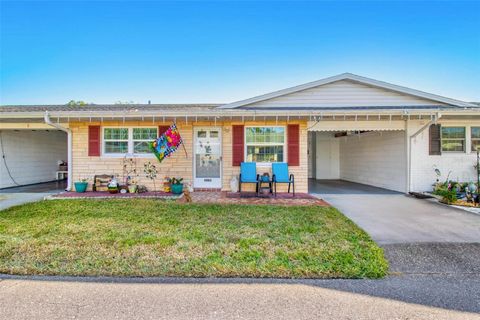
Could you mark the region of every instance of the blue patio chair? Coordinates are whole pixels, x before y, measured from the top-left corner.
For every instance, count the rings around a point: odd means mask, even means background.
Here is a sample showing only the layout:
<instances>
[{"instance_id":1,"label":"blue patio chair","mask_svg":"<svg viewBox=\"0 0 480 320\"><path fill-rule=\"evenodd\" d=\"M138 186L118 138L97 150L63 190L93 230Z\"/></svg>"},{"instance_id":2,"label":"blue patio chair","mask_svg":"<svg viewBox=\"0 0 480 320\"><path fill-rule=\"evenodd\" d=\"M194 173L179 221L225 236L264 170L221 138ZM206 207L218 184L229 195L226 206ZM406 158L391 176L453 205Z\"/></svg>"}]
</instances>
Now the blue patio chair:
<instances>
[{"instance_id":1,"label":"blue patio chair","mask_svg":"<svg viewBox=\"0 0 480 320\"><path fill-rule=\"evenodd\" d=\"M290 193L290 188L292 184L293 187L293 196L295 196L294 174L289 175L288 164L286 163L272 163L272 180L274 187L274 191L275 197L277 194L277 183L288 183L288 193Z\"/></svg>"},{"instance_id":2,"label":"blue patio chair","mask_svg":"<svg viewBox=\"0 0 480 320\"><path fill-rule=\"evenodd\" d=\"M258 190L259 176L256 172L256 163L254 162L242 162L240 166L239 187L239 191L241 195L242 188L242 184L245 183L254 183L256 186L256 192L258 195Z\"/></svg>"}]
</instances>

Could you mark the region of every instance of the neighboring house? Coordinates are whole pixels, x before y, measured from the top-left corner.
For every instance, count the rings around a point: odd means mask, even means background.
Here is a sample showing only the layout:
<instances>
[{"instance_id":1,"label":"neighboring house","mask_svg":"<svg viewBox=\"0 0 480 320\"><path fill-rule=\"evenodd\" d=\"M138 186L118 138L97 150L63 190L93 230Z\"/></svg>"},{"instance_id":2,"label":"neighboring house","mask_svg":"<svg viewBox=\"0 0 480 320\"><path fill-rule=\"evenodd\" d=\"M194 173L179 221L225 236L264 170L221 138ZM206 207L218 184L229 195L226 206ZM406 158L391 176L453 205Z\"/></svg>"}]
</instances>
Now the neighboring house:
<instances>
[{"instance_id":1,"label":"neighboring house","mask_svg":"<svg viewBox=\"0 0 480 320\"><path fill-rule=\"evenodd\" d=\"M480 145L480 108L476 105L347 73L225 105L160 105L12 106L0 106L0 124L4 158L12 177L20 184L54 180L58 160L69 160L69 187L78 178L91 178L96 174L122 174L122 159L126 153L135 154L140 174L146 161L157 163L159 180L164 176L181 176L198 188L229 190L231 177L238 174L241 161L257 161L257 173L269 172L272 161L288 162L290 171L294 173L298 192L308 192L308 178L325 179L340 179L372 185L402 192L430 190L436 178L434 168L440 169L444 179L451 170L450 178L462 181L475 180L476 147ZM181 149L160 164L149 151L146 143L161 134L174 121L178 126L188 155ZM3 162L0 187L14 186Z\"/></svg>"}]
</instances>

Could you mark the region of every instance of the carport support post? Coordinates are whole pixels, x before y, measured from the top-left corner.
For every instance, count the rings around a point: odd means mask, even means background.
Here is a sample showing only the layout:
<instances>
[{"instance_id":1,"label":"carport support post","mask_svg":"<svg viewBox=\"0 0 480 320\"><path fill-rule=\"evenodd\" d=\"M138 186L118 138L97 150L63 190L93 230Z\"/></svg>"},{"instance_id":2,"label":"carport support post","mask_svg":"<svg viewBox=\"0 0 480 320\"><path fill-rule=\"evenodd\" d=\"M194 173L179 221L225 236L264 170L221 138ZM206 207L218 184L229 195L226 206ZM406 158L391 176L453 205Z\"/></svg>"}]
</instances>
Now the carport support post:
<instances>
[{"instance_id":1,"label":"carport support post","mask_svg":"<svg viewBox=\"0 0 480 320\"><path fill-rule=\"evenodd\" d=\"M68 172L67 177L67 186L66 191L71 191L72 190L73 170L72 171L73 166L72 159L73 161L72 150L72 133L71 129L67 129L67 162L68 160L67 167Z\"/></svg>"},{"instance_id":2,"label":"carport support post","mask_svg":"<svg viewBox=\"0 0 480 320\"><path fill-rule=\"evenodd\" d=\"M72 132L70 128L68 128L64 127L57 123L53 123L50 118L48 111L46 111L45 114L44 119L45 123L49 125L67 133L67 161L68 167L67 182L67 186L66 190L69 191L72 189L72 167L73 169L72 160Z\"/></svg>"},{"instance_id":3,"label":"carport support post","mask_svg":"<svg viewBox=\"0 0 480 320\"><path fill-rule=\"evenodd\" d=\"M436 113L431 120L424 125L414 133L411 135L409 135L410 124L408 117L405 121L405 128L407 143L407 193L412 192L412 185L411 187L412 181L411 173L412 163L412 144L415 138L422 132L427 128L429 128L431 124L436 124L438 120L442 117L442 113Z\"/></svg>"}]
</instances>

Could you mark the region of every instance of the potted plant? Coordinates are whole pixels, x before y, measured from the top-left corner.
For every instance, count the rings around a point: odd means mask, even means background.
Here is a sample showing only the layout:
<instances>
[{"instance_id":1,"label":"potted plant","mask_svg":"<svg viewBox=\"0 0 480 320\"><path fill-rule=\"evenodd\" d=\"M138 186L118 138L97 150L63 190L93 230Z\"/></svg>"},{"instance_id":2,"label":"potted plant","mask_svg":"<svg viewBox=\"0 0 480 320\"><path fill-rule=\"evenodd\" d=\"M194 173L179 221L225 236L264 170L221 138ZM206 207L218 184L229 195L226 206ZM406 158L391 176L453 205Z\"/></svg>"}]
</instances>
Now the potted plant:
<instances>
[{"instance_id":1,"label":"potted plant","mask_svg":"<svg viewBox=\"0 0 480 320\"><path fill-rule=\"evenodd\" d=\"M170 182L171 184L171 192L174 194L181 194L183 191L183 178L171 178Z\"/></svg>"},{"instance_id":2,"label":"potted plant","mask_svg":"<svg viewBox=\"0 0 480 320\"><path fill-rule=\"evenodd\" d=\"M163 191L166 192L171 192L171 178L170 178L166 176L164 178L163 187Z\"/></svg>"},{"instance_id":3,"label":"potted plant","mask_svg":"<svg viewBox=\"0 0 480 320\"><path fill-rule=\"evenodd\" d=\"M137 187L138 189L137 183L135 179L131 179L130 182L130 184L128 186L128 192L131 193L136 193L137 191Z\"/></svg>"},{"instance_id":4,"label":"potted plant","mask_svg":"<svg viewBox=\"0 0 480 320\"><path fill-rule=\"evenodd\" d=\"M88 179L84 178L82 178L78 180L80 181L74 182L75 187L75 191L79 193L81 193L85 192L88 186Z\"/></svg>"}]
</instances>

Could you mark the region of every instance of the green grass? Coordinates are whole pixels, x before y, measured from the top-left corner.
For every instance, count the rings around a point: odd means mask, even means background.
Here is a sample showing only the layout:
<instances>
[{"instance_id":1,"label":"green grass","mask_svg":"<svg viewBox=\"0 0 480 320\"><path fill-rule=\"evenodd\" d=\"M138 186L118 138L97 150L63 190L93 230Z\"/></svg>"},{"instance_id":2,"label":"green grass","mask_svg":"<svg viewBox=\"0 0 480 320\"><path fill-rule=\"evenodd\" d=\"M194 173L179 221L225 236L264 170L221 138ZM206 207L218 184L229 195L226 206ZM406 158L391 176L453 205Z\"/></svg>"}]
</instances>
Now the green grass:
<instances>
[{"instance_id":1,"label":"green grass","mask_svg":"<svg viewBox=\"0 0 480 320\"><path fill-rule=\"evenodd\" d=\"M299 207L224 205L188 205L154 200L130 199L126 200L66 200L44 201L11 208L0 212L0 273L16 274L119 276L260 277L327 278L337 277L358 278L379 278L386 274L388 267L381 249L359 228L334 208L324 207Z\"/></svg>"}]
</instances>

